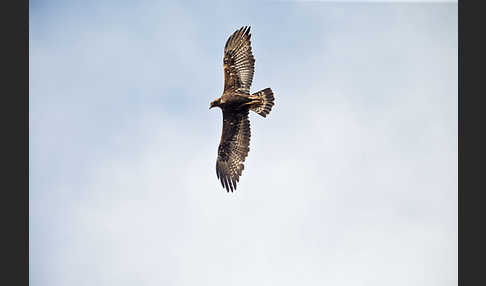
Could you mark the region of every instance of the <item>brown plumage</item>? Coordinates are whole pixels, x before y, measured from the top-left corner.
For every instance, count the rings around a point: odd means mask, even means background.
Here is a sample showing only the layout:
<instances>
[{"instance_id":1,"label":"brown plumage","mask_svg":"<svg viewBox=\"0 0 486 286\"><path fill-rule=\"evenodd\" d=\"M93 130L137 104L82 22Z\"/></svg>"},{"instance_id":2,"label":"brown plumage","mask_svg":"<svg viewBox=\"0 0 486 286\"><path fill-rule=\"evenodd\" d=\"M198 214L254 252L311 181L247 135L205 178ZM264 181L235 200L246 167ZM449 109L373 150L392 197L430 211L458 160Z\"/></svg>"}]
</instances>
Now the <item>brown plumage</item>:
<instances>
[{"instance_id":1,"label":"brown plumage","mask_svg":"<svg viewBox=\"0 0 486 286\"><path fill-rule=\"evenodd\" d=\"M265 117L269 114L274 104L273 91L269 88L264 89L253 94L250 94L250 89L253 77L255 60L252 54L250 27L247 27L243 27L232 34L226 42L223 61L224 65L224 88L223 95L219 98L211 102L210 108L215 107L221 107L223 114L223 127L216 165L216 170L217 176L223 186L228 192L236 190L237 184L244 168L244 161L248 154L251 132L250 133L249 109Z\"/></svg>"}]
</instances>

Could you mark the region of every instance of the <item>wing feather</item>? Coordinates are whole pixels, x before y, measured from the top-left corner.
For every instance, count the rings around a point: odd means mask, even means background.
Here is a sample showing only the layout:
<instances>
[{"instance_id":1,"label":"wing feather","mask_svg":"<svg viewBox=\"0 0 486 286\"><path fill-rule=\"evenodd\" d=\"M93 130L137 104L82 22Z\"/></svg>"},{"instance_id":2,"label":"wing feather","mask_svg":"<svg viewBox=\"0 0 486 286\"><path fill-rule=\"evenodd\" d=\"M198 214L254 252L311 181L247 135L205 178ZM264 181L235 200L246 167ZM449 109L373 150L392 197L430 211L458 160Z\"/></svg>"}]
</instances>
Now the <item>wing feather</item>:
<instances>
[{"instance_id":1,"label":"wing feather","mask_svg":"<svg viewBox=\"0 0 486 286\"><path fill-rule=\"evenodd\" d=\"M237 182L238 182L244 168L244 161L248 154L251 134L250 129L250 124L248 116L249 110L245 109L236 112L223 110L223 129L220 144L218 150L218 156L216 166L216 171L218 179L220 179L222 185L228 192L236 190Z\"/></svg>"},{"instance_id":2,"label":"wing feather","mask_svg":"<svg viewBox=\"0 0 486 286\"><path fill-rule=\"evenodd\" d=\"M254 58L252 54L250 27L245 26L238 30L229 37L225 45L224 56L223 60L224 64L224 79L225 77L224 91L235 91L247 94L249 94L254 72Z\"/></svg>"}]
</instances>

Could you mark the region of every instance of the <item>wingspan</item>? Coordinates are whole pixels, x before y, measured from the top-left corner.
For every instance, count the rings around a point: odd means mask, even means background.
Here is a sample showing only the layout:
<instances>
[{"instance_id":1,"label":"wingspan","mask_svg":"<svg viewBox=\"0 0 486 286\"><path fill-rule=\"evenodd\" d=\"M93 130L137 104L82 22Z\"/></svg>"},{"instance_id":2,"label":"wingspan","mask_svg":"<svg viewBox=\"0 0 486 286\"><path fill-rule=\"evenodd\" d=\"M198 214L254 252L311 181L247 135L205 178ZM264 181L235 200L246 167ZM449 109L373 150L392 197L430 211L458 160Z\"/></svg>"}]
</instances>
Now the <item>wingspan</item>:
<instances>
[{"instance_id":1,"label":"wingspan","mask_svg":"<svg viewBox=\"0 0 486 286\"><path fill-rule=\"evenodd\" d=\"M252 54L250 35L250 26L241 28L231 35L227 41L225 46L223 63L224 61L224 76L225 80L224 87L224 91L237 91L242 93L249 94L254 72L254 58Z\"/></svg>"},{"instance_id":2,"label":"wingspan","mask_svg":"<svg viewBox=\"0 0 486 286\"><path fill-rule=\"evenodd\" d=\"M216 166L216 173L223 186L228 192L230 191L236 190L237 183L244 168L243 164L248 154L251 133L250 132L250 123L248 117L249 109L245 109L238 112L227 111L223 111L223 128L221 140L218 150L218 156Z\"/></svg>"}]
</instances>

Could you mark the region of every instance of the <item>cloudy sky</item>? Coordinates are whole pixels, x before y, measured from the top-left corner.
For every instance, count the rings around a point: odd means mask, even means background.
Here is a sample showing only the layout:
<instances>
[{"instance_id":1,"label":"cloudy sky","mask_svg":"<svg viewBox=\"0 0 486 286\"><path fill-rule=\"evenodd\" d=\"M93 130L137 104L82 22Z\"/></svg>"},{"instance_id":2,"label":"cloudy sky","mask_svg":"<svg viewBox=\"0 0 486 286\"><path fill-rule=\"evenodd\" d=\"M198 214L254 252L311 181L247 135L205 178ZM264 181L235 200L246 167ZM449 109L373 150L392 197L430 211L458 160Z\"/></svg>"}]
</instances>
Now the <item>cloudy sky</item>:
<instances>
[{"instance_id":1,"label":"cloudy sky","mask_svg":"<svg viewBox=\"0 0 486 286\"><path fill-rule=\"evenodd\" d=\"M366 3L275 1L257 3L134 1L30 1L30 109L30 285L349 285L457 285L457 60L457 1L418 3ZM267 119L251 113L252 134L250 152L236 193L225 193L216 177L215 164L223 117L218 109L207 110L211 101L221 95L223 84L222 59L225 40L242 25L251 25L256 68L252 92L271 86L277 102Z\"/></svg>"}]
</instances>

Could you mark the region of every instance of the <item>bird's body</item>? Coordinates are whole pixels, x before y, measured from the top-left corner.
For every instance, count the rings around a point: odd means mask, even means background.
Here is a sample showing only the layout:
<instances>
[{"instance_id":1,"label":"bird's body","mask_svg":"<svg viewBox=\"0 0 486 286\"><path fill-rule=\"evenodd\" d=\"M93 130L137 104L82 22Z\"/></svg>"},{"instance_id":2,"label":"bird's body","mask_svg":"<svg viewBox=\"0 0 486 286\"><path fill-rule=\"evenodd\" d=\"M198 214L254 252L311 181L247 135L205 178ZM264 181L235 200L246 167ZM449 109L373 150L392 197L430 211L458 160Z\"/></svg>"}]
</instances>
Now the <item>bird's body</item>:
<instances>
[{"instance_id":1,"label":"bird's body","mask_svg":"<svg viewBox=\"0 0 486 286\"><path fill-rule=\"evenodd\" d=\"M228 192L236 189L236 185L244 168L243 164L249 152L250 133L249 111L251 110L265 117L269 114L274 104L274 99L272 90L267 88L250 95L250 87L252 82L254 70L254 59L251 50L250 31L250 27L242 27L230 36L225 45L224 58L224 88L223 95L219 98L211 102L210 108L215 107L221 107L223 114L223 127L216 166L216 173L223 186Z\"/></svg>"}]
</instances>

